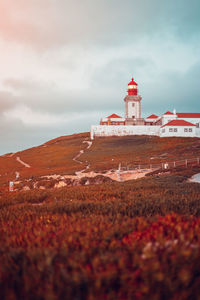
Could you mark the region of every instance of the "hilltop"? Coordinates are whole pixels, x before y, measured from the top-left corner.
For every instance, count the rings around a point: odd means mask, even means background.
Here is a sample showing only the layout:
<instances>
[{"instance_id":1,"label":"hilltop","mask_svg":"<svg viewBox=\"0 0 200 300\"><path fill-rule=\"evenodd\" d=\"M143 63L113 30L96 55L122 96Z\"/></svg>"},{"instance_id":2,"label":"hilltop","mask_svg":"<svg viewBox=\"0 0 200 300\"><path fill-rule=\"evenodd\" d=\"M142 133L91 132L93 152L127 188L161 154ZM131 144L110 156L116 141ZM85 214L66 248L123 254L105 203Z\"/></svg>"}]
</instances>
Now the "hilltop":
<instances>
[{"instance_id":1,"label":"hilltop","mask_svg":"<svg viewBox=\"0 0 200 300\"><path fill-rule=\"evenodd\" d=\"M72 135L59 137L49 141L39 146L15 153L6 154L0 157L0 185L6 187L9 181L15 180L19 182L28 181L30 187L30 182L47 179L51 179L51 183L45 183L47 187L53 187L53 180L58 180L61 176L65 176L65 180L70 184L69 179L73 178L80 177L81 173L90 175L93 172L92 176L105 174L107 172L113 172L118 169L119 163L122 168L129 169L140 166L149 169L157 164L158 168L164 163L187 159L200 157L200 140L197 138L162 138L150 136L136 136L114 137L103 137L90 141L89 133L82 133ZM112 174L111 179L116 179Z\"/></svg>"}]
</instances>

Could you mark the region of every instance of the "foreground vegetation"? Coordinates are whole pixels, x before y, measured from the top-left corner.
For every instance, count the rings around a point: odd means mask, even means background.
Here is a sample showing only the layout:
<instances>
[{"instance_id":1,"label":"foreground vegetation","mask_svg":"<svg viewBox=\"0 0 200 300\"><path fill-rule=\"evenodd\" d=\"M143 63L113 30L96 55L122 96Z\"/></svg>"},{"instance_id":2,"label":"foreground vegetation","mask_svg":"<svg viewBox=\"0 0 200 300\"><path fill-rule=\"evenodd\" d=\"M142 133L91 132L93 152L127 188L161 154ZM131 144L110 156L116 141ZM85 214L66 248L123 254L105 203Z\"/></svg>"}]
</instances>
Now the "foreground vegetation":
<instances>
[{"instance_id":1,"label":"foreground vegetation","mask_svg":"<svg viewBox=\"0 0 200 300\"><path fill-rule=\"evenodd\" d=\"M200 291L200 185L186 181L192 174L200 172L200 168L196 167L186 170L177 170L169 175L149 177L124 183L112 183L95 186L83 186L69 187L57 190L18 192L0 196L0 299L7 299L100 299L199 299Z\"/></svg>"}]
</instances>

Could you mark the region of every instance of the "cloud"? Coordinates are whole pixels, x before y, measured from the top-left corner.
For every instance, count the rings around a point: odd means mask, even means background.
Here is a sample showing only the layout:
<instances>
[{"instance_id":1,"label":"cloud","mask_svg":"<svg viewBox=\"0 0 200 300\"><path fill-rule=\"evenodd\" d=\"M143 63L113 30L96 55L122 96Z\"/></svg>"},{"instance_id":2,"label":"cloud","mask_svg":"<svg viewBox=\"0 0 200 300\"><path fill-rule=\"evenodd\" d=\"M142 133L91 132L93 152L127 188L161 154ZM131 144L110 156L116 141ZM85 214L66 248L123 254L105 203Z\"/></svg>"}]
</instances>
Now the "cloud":
<instances>
[{"instance_id":1,"label":"cloud","mask_svg":"<svg viewBox=\"0 0 200 300\"><path fill-rule=\"evenodd\" d=\"M0 115L5 111L10 109L14 107L15 107L16 103L14 95L10 92L4 91L0 91Z\"/></svg>"},{"instance_id":2,"label":"cloud","mask_svg":"<svg viewBox=\"0 0 200 300\"><path fill-rule=\"evenodd\" d=\"M138 39L145 35L156 35L167 30L173 30L181 38L189 38L199 32L199 18L198 13L200 4L198 0L193 0L189 3L185 0L170 1L164 2L157 0L150 1L146 0L137 1L129 0L124 1L114 0L107 1L79 0L75 1L69 0L52 1L46 0L41 1L39 0L20 0L16 1L12 0L0 0L0 29L1 37L8 41L23 43L39 51L53 49L59 46L74 44L83 45L114 45L129 42L134 39Z\"/></svg>"}]
</instances>

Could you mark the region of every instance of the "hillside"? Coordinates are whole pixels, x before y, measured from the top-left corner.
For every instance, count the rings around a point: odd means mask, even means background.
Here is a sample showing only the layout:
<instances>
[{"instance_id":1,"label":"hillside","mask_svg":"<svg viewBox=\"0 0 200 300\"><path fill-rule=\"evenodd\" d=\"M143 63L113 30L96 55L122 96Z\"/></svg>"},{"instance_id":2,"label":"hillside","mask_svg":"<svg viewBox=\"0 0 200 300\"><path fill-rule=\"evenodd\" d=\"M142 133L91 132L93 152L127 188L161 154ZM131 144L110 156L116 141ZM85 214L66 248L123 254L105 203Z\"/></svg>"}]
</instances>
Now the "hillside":
<instances>
[{"instance_id":1,"label":"hillside","mask_svg":"<svg viewBox=\"0 0 200 300\"><path fill-rule=\"evenodd\" d=\"M82 149L86 148L88 146L82 142L89 138L89 132L84 134L80 134L68 136L60 137L52 140L42 145L25 150L20 152L8 154L0 157L0 183L2 184L10 180L14 180L16 176L16 172L20 172L20 179L29 178L34 176L38 176L54 174L72 174L76 171L80 169L80 164L73 160L76 154ZM31 167L26 167L16 159L19 157L22 162L24 162Z\"/></svg>"},{"instance_id":2,"label":"hillside","mask_svg":"<svg viewBox=\"0 0 200 300\"><path fill-rule=\"evenodd\" d=\"M0 197L0 245L1 249L0 262L0 299L42 299L46 300L71 299L97 300L106 299L159 299L198 299L200 291L199 279L200 257L200 240L199 236L200 224L200 184L186 182L192 174L200 172L200 168L194 167L187 171L187 177L180 172L175 172L171 175L150 177L121 183L117 182L95 186L75 186L43 191L36 190L27 192L10 193L4 197Z\"/></svg>"},{"instance_id":3,"label":"hillside","mask_svg":"<svg viewBox=\"0 0 200 300\"><path fill-rule=\"evenodd\" d=\"M162 163L167 162L200 157L200 142L198 138L164 138L145 136L111 137L105 138L95 138L95 140L90 142L89 133L82 133L73 135L60 137L47 142L45 144L19 152L7 154L0 157L0 185L7 188L8 182L15 180L22 182L25 180L29 182L34 181L43 180L43 175L53 180L61 176L66 175L65 179L69 181L70 178L75 178L80 170L84 170L84 173L94 171L98 174L104 174L106 170L116 170L120 163L122 167L131 168L140 165L148 169L158 163L158 169ZM48 187L53 187L53 185L48 183Z\"/></svg>"},{"instance_id":4,"label":"hillside","mask_svg":"<svg viewBox=\"0 0 200 300\"><path fill-rule=\"evenodd\" d=\"M85 152L82 157L83 160L89 160L92 170L105 170L118 167L119 163L121 163L122 167L128 165L131 167L141 165L160 164L164 162L176 161L187 158L191 158L200 156L200 139L196 138L162 138L151 136L128 136L124 137L113 137L95 138L93 145L90 151Z\"/></svg>"},{"instance_id":5,"label":"hillside","mask_svg":"<svg viewBox=\"0 0 200 300\"><path fill-rule=\"evenodd\" d=\"M102 182L100 177L98 185L66 186L62 188L41 190L37 188L29 191L16 191L12 193L0 193L0 299L22 299L35 300L81 299L86 300L117 299L121 300L130 299L198 299L200 291L199 279L200 259L200 239L199 235L200 225L200 184L187 181L192 175L200 172L200 166L189 164L188 167L176 167L162 173L159 169L155 176L120 182L114 181ZM104 171L113 168L117 168L119 163L132 165L153 162L173 161L200 155L200 145L198 139L163 139L146 137L100 138L90 143L88 133L57 138L37 147L13 154L9 154L0 158L2 186L7 187L6 179L19 173L19 179L27 180L31 183L43 175L54 174L73 174L83 168L87 172L93 170Z\"/></svg>"}]
</instances>

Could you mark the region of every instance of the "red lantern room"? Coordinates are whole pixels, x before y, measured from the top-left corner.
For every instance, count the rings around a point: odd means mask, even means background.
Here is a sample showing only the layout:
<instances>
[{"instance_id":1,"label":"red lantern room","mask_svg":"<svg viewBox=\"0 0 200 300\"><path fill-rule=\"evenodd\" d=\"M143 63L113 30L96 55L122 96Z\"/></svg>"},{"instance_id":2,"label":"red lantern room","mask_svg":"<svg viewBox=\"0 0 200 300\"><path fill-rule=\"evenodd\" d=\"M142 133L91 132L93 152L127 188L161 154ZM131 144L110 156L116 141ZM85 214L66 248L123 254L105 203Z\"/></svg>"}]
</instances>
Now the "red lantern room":
<instances>
[{"instance_id":1,"label":"red lantern room","mask_svg":"<svg viewBox=\"0 0 200 300\"><path fill-rule=\"evenodd\" d=\"M132 79L130 83L129 81L128 88L128 95L137 95L138 93L138 89L137 88L138 84L135 82L133 78Z\"/></svg>"}]
</instances>

